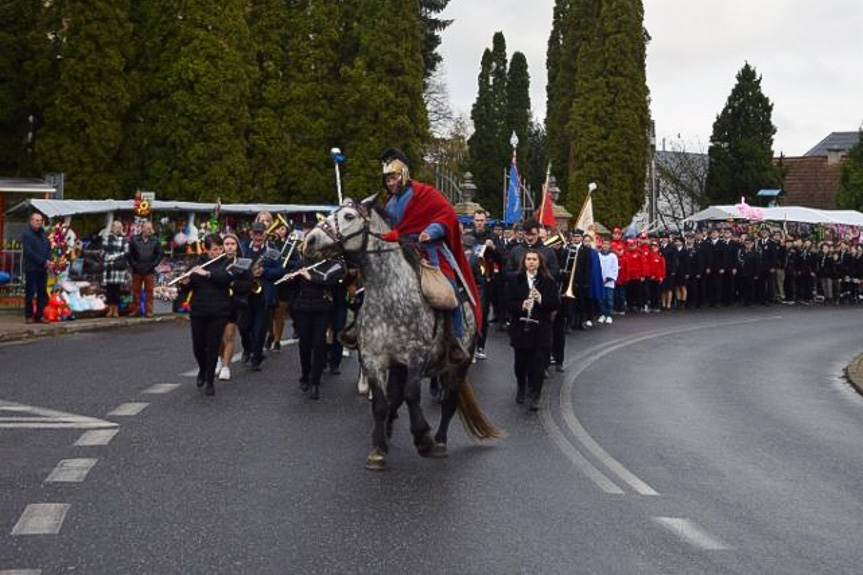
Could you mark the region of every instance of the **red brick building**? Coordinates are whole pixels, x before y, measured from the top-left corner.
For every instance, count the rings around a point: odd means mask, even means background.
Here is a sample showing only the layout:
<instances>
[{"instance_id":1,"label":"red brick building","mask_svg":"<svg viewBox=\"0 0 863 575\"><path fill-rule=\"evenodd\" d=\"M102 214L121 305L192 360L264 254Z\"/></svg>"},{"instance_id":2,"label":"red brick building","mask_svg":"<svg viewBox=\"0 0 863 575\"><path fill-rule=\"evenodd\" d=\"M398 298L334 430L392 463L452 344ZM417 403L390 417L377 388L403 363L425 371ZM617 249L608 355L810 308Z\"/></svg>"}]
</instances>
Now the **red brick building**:
<instances>
[{"instance_id":1,"label":"red brick building","mask_svg":"<svg viewBox=\"0 0 863 575\"><path fill-rule=\"evenodd\" d=\"M784 194L783 205L808 207L824 209L836 209L835 200L839 187L841 165L850 149L859 141L859 132L833 132L801 157L784 157L775 159L777 164L781 163L787 171L783 186Z\"/></svg>"}]
</instances>

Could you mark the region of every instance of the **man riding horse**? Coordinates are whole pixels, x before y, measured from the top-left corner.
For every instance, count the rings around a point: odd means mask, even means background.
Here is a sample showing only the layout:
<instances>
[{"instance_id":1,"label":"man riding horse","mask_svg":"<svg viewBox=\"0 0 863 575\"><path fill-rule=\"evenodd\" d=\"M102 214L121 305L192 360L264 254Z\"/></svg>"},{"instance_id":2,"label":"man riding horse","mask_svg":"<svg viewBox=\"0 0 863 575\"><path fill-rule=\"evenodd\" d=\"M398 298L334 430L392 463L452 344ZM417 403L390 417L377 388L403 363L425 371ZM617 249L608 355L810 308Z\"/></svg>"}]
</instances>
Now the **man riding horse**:
<instances>
[{"instance_id":1,"label":"man riding horse","mask_svg":"<svg viewBox=\"0 0 863 575\"><path fill-rule=\"evenodd\" d=\"M383 154L383 183L386 194L382 203L385 207L392 230L385 239L418 245L426 259L432 264L438 266L449 280L457 295L463 290L467 293L476 317L476 325L482 325L480 300L470 267L465 258L457 216L452 206L440 192L431 186L410 179L409 164L405 155L399 150L391 149ZM454 364L462 363L469 355L461 343L463 324L461 306L456 306L449 319L449 361Z\"/></svg>"}]
</instances>

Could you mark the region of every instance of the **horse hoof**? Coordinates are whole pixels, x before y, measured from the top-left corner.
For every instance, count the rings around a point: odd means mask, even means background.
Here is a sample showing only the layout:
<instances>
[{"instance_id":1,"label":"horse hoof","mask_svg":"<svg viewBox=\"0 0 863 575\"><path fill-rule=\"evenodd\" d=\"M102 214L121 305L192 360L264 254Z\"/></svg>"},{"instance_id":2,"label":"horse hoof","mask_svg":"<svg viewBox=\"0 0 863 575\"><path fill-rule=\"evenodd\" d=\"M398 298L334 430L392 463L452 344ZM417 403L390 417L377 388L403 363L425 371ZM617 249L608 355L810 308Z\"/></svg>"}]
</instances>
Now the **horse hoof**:
<instances>
[{"instance_id":1,"label":"horse hoof","mask_svg":"<svg viewBox=\"0 0 863 575\"><path fill-rule=\"evenodd\" d=\"M447 444L443 443L435 442L429 454L429 457L436 458L443 458L448 457Z\"/></svg>"},{"instance_id":2,"label":"horse hoof","mask_svg":"<svg viewBox=\"0 0 863 575\"><path fill-rule=\"evenodd\" d=\"M386 457L386 453L376 447L367 457L365 467L366 469L378 471L386 469L387 464Z\"/></svg>"},{"instance_id":3,"label":"horse hoof","mask_svg":"<svg viewBox=\"0 0 863 575\"><path fill-rule=\"evenodd\" d=\"M416 443L416 447L418 454L422 457L432 457L434 452L435 444L432 438L427 435L422 438Z\"/></svg>"}]
</instances>

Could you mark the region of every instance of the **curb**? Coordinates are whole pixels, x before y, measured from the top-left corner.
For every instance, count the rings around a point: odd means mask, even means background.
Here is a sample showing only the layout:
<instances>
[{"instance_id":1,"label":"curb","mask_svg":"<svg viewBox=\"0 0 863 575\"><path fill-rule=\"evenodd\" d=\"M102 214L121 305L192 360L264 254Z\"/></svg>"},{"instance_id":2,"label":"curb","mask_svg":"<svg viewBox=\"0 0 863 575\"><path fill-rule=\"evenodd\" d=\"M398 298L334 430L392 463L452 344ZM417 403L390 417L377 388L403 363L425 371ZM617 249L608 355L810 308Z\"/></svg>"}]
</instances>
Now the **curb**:
<instances>
[{"instance_id":1,"label":"curb","mask_svg":"<svg viewBox=\"0 0 863 575\"><path fill-rule=\"evenodd\" d=\"M96 331L104 331L135 326L188 321L188 316L180 314L169 314L150 318L122 318L115 320L101 318L93 323L59 322L51 324L46 324L35 328L30 326L25 327L4 333L0 332L0 344L19 341L33 340L41 338Z\"/></svg>"},{"instance_id":2,"label":"curb","mask_svg":"<svg viewBox=\"0 0 863 575\"><path fill-rule=\"evenodd\" d=\"M845 375L849 382L856 391L862 395L863 395L863 353L861 353L852 360L845 368Z\"/></svg>"}]
</instances>

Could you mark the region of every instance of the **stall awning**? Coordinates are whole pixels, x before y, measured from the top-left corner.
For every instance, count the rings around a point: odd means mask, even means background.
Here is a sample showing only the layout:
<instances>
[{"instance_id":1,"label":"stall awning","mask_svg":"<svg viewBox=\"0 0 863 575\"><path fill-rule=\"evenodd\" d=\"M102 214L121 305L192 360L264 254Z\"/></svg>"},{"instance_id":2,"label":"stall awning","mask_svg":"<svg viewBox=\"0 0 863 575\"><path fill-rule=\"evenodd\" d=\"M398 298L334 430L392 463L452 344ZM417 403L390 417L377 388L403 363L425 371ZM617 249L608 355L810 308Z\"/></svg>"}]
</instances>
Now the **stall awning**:
<instances>
[{"instance_id":1,"label":"stall awning","mask_svg":"<svg viewBox=\"0 0 863 575\"><path fill-rule=\"evenodd\" d=\"M59 200L29 199L14 206L7 210L7 214L37 210L50 218L92 214L100 214L119 211L131 211L135 208L133 200ZM253 215L261 211L286 214L316 212L329 213L337 206L325 205L278 204L223 204L220 211L225 214ZM151 208L156 212L187 212L212 213L218 204L212 203L160 201L155 199Z\"/></svg>"},{"instance_id":2,"label":"stall awning","mask_svg":"<svg viewBox=\"0 0 863 575\"><path fill-rule=\"evenodd\" d=\"M55 189L43 180L36 178L8 178L0 177L0 192L30 193L37 194L55 194Z\"/></svg>"},{"instance_id":3,"label":"stall awning","mask_svg":"<svg viewBox=\"0 0 863 575\"><path fill-rule=\"evenodd\" d=\"M863 213L852 210L821 210L812 208L788 206L781 207L761 208L749 208L759 210L763 216L762 221L785 222L795 222L813 224L863 226ZM729 205L723 206L712 206L695 214L684 220L685 222L722 221L730 219L739 220L748 220L736 206Z\"/></svg>"}]
</instances>

